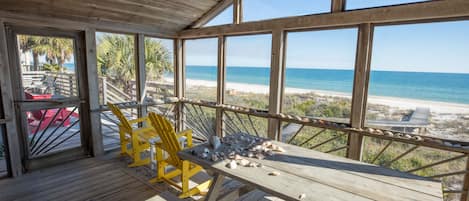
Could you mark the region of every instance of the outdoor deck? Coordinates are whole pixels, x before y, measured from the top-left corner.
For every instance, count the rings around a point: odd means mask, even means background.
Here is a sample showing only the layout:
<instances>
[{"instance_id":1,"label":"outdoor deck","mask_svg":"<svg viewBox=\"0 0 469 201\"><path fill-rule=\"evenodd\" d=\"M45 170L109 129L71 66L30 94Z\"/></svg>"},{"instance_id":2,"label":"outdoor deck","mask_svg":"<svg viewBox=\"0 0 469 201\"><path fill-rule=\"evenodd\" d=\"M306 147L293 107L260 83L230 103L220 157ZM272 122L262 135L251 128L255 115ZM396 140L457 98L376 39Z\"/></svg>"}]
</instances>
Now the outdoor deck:
<instances>
[{"instance_id":1,"label":"outdoor deck","mask_svg":"<svg viewBox=\"0 0 469 201\"><path fill-rule=\"evenodd\" d=\"M152 172L146 167L132 168L128 168L126 159L117 157L118 152L111 152L103 157L97 158L89 158L76 161L31 172L22 177L6 179L0 181L0 200L4 201L17 200L15 201L32 200L65 200L69 201L80 200L123 200L142 201L146 200L157 201L161 201L165 200L172 201L182 200L177 197L178 192L174 189L163 183L151 184L147 182ZM239 200L280 200L272 197L260 191L253 191L238 199ZM239 182L233 180L229 180L224 183L224 189L225 193L231 192L241 186ZM193 178L202 180L208 177L207 173L202 173ZM200 199L200 196L184 200L191 200Z\"/></svg>"},{"instance_id":2,"label":"outdoor deck","mask_svg":"<svg viewBox=\"0 0 469 201\"><path fill-rule=\"evenodd\" d=\"M131 169L127 169L124 163L115 158L105 159L89 158L33 172L21 178L8 179L0 181L0 200L100 200L149 200L166 200L159 196L163 192L163 189L148 185L135 176Z\"/></svg>"}]
</instances>

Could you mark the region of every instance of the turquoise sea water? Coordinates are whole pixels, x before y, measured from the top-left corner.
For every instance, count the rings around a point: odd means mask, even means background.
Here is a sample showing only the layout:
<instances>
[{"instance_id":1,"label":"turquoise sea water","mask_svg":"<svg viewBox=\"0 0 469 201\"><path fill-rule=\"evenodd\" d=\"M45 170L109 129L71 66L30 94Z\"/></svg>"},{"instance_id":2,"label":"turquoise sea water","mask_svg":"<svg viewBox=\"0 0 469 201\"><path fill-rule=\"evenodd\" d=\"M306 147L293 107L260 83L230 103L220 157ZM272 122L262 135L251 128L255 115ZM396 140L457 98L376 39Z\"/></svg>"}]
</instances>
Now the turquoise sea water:
<instances>
[{"instance_id":1,"label":"turquoise sea water","mask_svg":"<svg viewBox=\"0 0 469 201\"><path fill-rule=\"evenodd\" d=\"M75 64L73 63L66 63L62 66L65 66L63 67L70 71L74 71L75 69Z\"/></svg>"},{"instance_id":2,"label":"turquoise sea water","mask_svg":"<svg viewBox=\"0 0 469 201\"><path fill-rule=\"evenodd\" d=\"M411 72L372 71L370 76L369 95L386 96L415 99L469 104L469 74L441 73ZM287 68L286 73L286 87L305 89L320 90L339 92L351 94L352 90L354 76L352 70L303 69L297 68ZM252 84L269 85L269 79L270 69L259 67L227 67L226 78L228 82ZM216 81L217 71L215 66L187 66L186 71L186 78L198 80Z\"/></svg>"}]
</instances>

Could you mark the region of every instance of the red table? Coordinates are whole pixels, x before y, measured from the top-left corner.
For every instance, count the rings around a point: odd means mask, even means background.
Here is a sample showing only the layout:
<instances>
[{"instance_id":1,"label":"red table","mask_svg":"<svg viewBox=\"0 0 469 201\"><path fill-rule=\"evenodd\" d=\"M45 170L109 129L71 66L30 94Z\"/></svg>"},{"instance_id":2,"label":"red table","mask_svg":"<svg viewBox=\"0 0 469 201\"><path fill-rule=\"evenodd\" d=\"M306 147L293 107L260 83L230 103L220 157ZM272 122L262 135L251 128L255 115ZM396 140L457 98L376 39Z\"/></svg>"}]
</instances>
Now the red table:
<instances>
[{"instance_id":1,"label":"red table","mask_svg":"<svg viewBox=\"0 0 469 201\"><path fill-rule=\"evenodd\" d=\"M70 118L67 118L71 111L69 111L65 108L61 108L59 109L37 110L36 111L26 112L28 120L29 129L32 135L38 131L43 130L47 128L49 124L52 125L59 125L63 122L62 126L66 127L70 125ZM53 94L36 94L28 92L25 92L26 99L32 100L51 99ZM78 114L74 113L73 116L78 118ZM41 124L41 119L43 119Z\"/></svg>"}]
</instances>

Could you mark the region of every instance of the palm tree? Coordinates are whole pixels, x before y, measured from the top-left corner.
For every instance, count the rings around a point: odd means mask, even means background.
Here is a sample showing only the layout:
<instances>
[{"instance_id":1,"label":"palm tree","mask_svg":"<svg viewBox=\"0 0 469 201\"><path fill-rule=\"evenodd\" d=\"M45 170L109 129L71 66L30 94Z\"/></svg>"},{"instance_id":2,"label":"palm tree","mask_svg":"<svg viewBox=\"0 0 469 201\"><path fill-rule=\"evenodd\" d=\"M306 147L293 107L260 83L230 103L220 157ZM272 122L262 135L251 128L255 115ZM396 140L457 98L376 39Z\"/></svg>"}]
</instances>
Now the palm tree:
<instances>
[{"instance_id":1,"label":"palm tree","mask_svg":"<svg viewBox=\"0 0 469 201\"><path fill-rule=\"evenodd\" d=\"M135 80L136 76L134 37L129 35L107 34L103 34L98 39L97 55L98 65L98 73L102 76L117 78L113 80L118 87L124 89L124 92L129 94L133 86L132 80ZM170 52L158 41L147 38L145 40L145 59L147 79L161 79L163 76L163 72L167 71L172 72L173 68L172 67Z\"/></svg>"},{"instance_id":2,"label":"palm tree","mask_svg":"<svg viewBox=\"0 0 469 201\"><path fill-rule=\"evenodd\" d=\"M57 69L62 70L64 63L68 60L70 60L73 54L73 41L72 39L52 37L35 36L27 35L19 35L18 37L20 50L24 53L31 51L33 56L33 65L35 70L39 69L38 68L39 62L39 56L45 56L46 60L49 64L57 67Z\"/></svg>"},{"instance_id":3,"label":"palm tree","mask_svg":"<svg viewBox=\"0 0 469 201\"><path fill-rule=\"evenodd\" d=\"M164 72L173 72L173 66L171 60L172 58L171 53L160 41L154 40L150 38L145 38L145 55L146 77L147 80L159 80L163 78Z\"/></svg>"},{"instance_id":4,"label":"palm tree","mask_svg":"<svg viewBox=\"0 0 469 201\"><path fill-rule=\"evenodd\" d=\"M19 43L19 47L21 52L24 53L31 51L33 56L33 68L34 70L38 70L39 60L39 56L45 54L45 52L39 50L37 47L40 43L41 39L41 37L35 36L23 35L19 35L18 37Z\"/></svg>"},{"instance_id":5,"label":"palm tree","mask_svg":"<svg viewBox=\"0 0 469 201\"><path fill-rule=\"evenodd\" d=\"M72 58L74 48L72 39L63 38L49 37L41 37L41 39L37 45L34 49L38 52L42 52L45 57L47 62L51 65L56 66L59 71L63 70L64 63Z\"/></svg>"}]
</instances>

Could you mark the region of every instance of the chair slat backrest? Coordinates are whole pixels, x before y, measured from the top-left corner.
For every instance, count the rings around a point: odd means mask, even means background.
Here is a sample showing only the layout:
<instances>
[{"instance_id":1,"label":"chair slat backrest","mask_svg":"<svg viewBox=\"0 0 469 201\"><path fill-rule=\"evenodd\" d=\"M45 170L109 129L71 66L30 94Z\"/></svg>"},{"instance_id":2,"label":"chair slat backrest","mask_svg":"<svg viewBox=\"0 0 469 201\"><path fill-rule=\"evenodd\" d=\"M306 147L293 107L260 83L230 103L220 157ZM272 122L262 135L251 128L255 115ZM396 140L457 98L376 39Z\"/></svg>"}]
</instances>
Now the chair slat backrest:
<instances>
[{"instance_id":1,"label":"chair slat backrest","mask_svg":"<svg viewBox=\"0 0 469 201\"><path fill-rule=\"evenodd\" d=\"M177 166L179 165L181 160L177 154L178 152L182 150L182 146L179 143L176 133L173 128L169 120L168 120L164 117L153 112L150 112L148 116L152 125L162 140L165 151L168 152L169 158L169 163L172 165Z\"/></svg>"},{"instance_id":2,"label":"chair slat backrest","mask_svg":"<svg viewBox=\"0 0 469 201\"><path fill-rule=\"evenodd\" d=\"M132 128L129 122L122 112L121 111L117 106L113 104L108 102L107 104L110 109L115 116L119 119L121 126L125 128L125 129L132 130Z\"/></svg>"}]
</instances>

